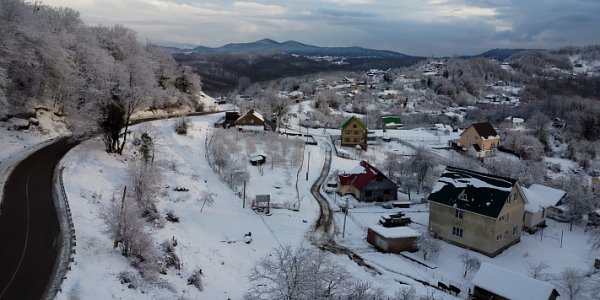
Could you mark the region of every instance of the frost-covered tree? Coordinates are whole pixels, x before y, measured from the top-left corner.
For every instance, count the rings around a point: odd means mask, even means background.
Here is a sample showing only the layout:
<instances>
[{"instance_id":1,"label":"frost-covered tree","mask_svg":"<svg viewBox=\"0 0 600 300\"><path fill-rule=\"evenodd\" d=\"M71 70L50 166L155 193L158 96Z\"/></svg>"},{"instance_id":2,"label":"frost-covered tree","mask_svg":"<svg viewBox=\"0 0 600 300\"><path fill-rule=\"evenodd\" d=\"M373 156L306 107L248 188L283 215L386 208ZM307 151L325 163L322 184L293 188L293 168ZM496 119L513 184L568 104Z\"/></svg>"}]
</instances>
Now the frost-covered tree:
<instances>
[{"instance_id":1,"label":"frost-covered tree","mask_svg":"<svg viewBox=\"0 0 600 300\"><path fill-rule=\"evenodd\" d=\"M540 262L536 262L528 263L527 268L529 272L529 276L535 279L537 279L542 275L544 271L550 267L545 261L538 261Z\"/></svg>"},{"instance_id":2,"label":"frost-covered tree","mask_svg":"<svg viewBox=\"0 0 600 300\"><path fill-rule=\"evenodd\" d=\"M422 235L414 241L415 245L423 254L423 260L427 260L437 256L441 248L440 241L429 235Z\"/></svg>"},{"instance_id":3,"label":"frost-covered tree","mask_svg":"<svg viewBox=\"0 0 600 300\"><path fill-rule=\"evenodd\" d=\"M344 267L330 260L325 252L303 246L293 250L289 245L278 249L259 261L253 270L249 278L252 283L251 287L244 297L246 299L285 299L290 300L303 299L384 299L381 290L374 288L368 283L354 279Z\"/></svg>"},{"instance_id":4,"label":"frost-covered tree","mask_svg":"<svg viewBox=\"0 0 600 300\"><path fill-rule=\"evenodd\" d=\"M155 220L161 218L155 205L155 198L159 183L161 179L161 174L158 166L139 158L135 158L130 161L127 169L129 192L130 197L139 205L142 210L142 215L150 220Z\"/></svg>"},{"instance_id":5,"label":"frost-covered tree","mask_svg":"<svg viewBox=\"0 0 600 300\"><path fill-rule=\"evenodd\" d=\"M584 293L586 287L587 279L580 270L576 269L572 267L566 267L559 275L556 280L557 286L565 293L564 296L571 300L578 299L579 296Z\"/></svg>"},{"instance_id":6,"label":"frost-covered tree","mask_svg":"<svg viewBox=\"0 0 600 300\"><path fill-rule=\"evenodd\" d=\"M467 277L468 273L472 273L478 271L481 265L481 261L478 258L471 255L469 251L470 250L465 250L459 257L461 260L463 264L464 270L463 274L463 278Z\"/></svg>"}]
</instances>

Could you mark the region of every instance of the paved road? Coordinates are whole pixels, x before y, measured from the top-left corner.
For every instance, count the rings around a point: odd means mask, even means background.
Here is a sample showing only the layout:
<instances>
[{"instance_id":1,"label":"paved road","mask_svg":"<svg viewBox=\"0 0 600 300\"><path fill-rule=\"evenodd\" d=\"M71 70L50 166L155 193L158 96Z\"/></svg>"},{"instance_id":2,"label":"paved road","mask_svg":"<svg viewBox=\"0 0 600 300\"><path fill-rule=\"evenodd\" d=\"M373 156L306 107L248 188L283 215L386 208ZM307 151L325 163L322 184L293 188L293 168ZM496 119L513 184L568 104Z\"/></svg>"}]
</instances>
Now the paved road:
<instances>
[{"instance_id":1,"label":"paved road","mask_svg":"<svg viewBox=\"0 0 600 300\"><path fill-rule=\"evenodd\" d=\"M21 300L42 298L53 272L60 248L60 229L56 209L53 201L53 181L54 169L62 157L78 143L65 138L57 141L35 152L16 166L5 183L3 199L0 205L1 212L0 217L0 300L9 299L17 299ZM177 114L165 117L156 117L134 120L131 125L154 120L179 117ZM213 114L218 112L202 112L187 114L191 116Z\"/></svg>"},{"instance_id":2,"label":"paved road","mask_svg":"<svg viewBox=\"0 0 600 300\"><path fill-rule=\"evenodd\" d=\"M53 199L53 184L52 179L55 166L68 150L77 143L62 139L35 152L16 166L6 182L1 209L0 222L0 299L41 299L51 276L60 246L60 230Z\"/></svg>"}]
</instances>

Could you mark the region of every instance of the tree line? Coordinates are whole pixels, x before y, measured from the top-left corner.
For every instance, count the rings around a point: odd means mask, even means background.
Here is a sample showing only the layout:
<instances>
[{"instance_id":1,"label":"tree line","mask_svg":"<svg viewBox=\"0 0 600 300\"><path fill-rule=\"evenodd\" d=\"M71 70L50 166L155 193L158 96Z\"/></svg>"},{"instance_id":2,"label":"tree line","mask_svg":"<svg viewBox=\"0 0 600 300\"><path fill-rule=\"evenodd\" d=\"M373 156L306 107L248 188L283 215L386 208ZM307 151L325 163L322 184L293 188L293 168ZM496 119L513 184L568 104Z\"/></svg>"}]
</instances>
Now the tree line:
<instances>
[{"instance_id":1,"label":"tree line","mask_svg":"<svg viewBox=\"0 0 600 300\"><path fill-rule=\"evenodd\" d=\"M201 89L200 78L187 68L178 66L171 55L150 44L140 44L134 31L119 25L110 27L85 25L81 20L78 12L68 8L55 8L35 2L27 2L20 0L0 0L0 119L30 116L33 108L39 105L53 106L58 114L64 114L70 129L78 137L101 133L107 151L121 153L125 145L127 128L134 113L142 109L187 106L194 107L197 102L196 95Z\"/></svg>"}]
</instances>

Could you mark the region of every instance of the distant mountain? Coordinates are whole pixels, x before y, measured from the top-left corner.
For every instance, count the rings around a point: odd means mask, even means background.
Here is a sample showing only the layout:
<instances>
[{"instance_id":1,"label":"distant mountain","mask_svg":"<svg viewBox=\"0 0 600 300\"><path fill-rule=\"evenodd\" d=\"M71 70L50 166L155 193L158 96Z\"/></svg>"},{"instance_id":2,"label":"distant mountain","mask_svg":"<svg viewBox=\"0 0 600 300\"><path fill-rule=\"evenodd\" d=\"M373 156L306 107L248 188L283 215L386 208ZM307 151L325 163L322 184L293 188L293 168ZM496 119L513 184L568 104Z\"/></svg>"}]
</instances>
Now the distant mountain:
<instances>
[{"instance_id":1,"label":"distant mountain","mask_svg":"<svg viewBox=\"0 0 600 300\"><path fill-rule=\"evenodd\" d=\"M518 53L531 50L532 49L505 49L495 48L497 49L492 49L475 56L473 57L482 57L491 58L502 62L511 56Z\"/></svg>"},{"instance_id":2,"label":"distant mountain","mask_svg":"<svg viewBox=\"0 0 600 300\"><path fill-rule=\"evenodd\" d=\"M205 53L235 53L258 52L280 52L305 56L326 56L349 57L410 57L407 55L393 51L369 49L360 47L321 47L305 44L295 41L287 41L282 43L269 39L264 39L253 42L247 43L232 43L219 47L214 48L210 47L200 46L190 49L181 49L170 47L166 49L174 53L190 52Z\"/></svg>"}]
</instances>

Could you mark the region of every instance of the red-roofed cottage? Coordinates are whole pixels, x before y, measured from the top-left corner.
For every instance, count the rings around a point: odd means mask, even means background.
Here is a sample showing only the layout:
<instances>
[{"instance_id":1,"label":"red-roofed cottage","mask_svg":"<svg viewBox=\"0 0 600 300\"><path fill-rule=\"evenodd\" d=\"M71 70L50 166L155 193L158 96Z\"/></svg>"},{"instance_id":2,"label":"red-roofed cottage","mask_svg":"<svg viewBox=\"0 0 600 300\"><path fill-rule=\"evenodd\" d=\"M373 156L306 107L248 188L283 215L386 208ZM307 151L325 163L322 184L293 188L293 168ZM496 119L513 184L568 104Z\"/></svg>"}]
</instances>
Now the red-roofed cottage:
<instances>
[{"instance_id":1,"label":"red-roofed cottage","mask_svg":"<svg viewBox=\"0 0 600 300\"><path fill-rule=\"evenodd\" d=\"M397 192L398 186L384 175L381 171L372 166L365 161L361 161L357 167L348 174L339 175L339 183L337 191L338 194L343 195L352 194L357 200L366 202L377 201L392 201L397 200Z\"/></svg>"}]
</instances>

